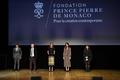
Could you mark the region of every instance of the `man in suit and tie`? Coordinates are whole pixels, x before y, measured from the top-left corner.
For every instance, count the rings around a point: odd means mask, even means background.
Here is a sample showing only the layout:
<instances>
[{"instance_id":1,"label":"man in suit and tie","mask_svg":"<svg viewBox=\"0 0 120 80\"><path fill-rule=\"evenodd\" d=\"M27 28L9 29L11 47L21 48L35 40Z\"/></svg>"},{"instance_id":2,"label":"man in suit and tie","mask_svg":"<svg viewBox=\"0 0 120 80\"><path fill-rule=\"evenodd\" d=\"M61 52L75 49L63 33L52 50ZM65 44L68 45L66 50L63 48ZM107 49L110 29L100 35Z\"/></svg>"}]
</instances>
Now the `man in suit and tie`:
<instances>
[{"instance_id":1,"label":"man in suit and tie","mask_svg":"<svg viewBox=\"0 0 120 80\"><path fill-rule=\"evenodd\" d=\"M32 70L32 66L33 64L33 69L36 70L36 64L37 52L36 48L35 48L33 43L31 44L30 53L30 70Z\"/></svg>"},{"instance_id":2,"label":"man in suit and tie","mask_svg":"<svg viewBox=\"0 0 120 80\"><path fill-rule=\"evenodd\" d=\"M17 70L19 70L20 66L20 61L22 57L22 51L18 44L15 45L17 46L13 49L13 53L14 65L14 70L16 70L16 66L17 66Z\"/></svg>"}]
</instances>

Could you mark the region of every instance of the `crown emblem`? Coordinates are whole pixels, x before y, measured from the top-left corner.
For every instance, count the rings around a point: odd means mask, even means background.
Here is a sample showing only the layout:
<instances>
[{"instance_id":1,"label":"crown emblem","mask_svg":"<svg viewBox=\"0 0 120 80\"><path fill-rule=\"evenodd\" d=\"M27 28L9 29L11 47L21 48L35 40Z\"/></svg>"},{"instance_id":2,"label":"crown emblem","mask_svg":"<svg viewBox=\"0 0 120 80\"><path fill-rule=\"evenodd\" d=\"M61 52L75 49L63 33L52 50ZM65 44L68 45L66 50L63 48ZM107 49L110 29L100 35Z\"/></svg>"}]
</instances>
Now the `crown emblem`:
<instances>
[{"instance_id":1,"label":"crown emblem","mask_svg":"<svg viewBox=\"0 0 120 80\"><path fill-rule=\"evenodd\" d=\"M34 4L35 8L42 8L43 7L43 3L40 3L39 1L35 3Z\"/></svg>"}]
</instances>

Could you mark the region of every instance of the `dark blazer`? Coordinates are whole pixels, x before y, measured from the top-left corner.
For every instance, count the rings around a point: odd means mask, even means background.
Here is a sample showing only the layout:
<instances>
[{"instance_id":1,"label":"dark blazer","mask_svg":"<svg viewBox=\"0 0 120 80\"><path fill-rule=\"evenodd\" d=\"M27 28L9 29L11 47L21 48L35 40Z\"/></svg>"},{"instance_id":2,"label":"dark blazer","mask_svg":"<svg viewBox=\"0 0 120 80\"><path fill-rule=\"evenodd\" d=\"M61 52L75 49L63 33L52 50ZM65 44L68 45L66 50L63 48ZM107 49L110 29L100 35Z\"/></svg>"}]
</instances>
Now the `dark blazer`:
<instances>
[{"instance_id":1,"label":"dark blazer","mask_svg":"<svg viewBox=\"0 0 120 80\"><path fill-rule=\"evenodd\" d=\"M15 47L13 50L13 58L16 59L21 59L22 57L22 52L21 48L18 48L17 52Z\"/></svg>"},{"instance_id":2,"label":"dark blazer","mask_svg":"<svg viewBox=\"0 0 120 80\"><path fill-rule=\"evenodd\" d=\"M92 58L92 53L90 48L88 49L85 48L84 51L83 55L84 61L86 61L85 58L87 55L88 57L88 62L91 62Z\"/></svg>"}]
</instances>

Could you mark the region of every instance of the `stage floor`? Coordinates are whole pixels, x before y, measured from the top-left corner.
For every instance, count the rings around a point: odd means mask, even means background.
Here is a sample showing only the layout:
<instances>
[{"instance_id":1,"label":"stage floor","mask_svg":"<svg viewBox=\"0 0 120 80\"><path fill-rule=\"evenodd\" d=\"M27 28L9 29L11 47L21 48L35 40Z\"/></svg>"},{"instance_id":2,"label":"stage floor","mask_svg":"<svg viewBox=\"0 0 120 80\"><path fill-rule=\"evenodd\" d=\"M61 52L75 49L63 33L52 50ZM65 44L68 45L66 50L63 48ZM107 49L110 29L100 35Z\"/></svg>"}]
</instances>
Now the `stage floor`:
<instances>
[{"instance_id":1,"label":"stage floor","mask_svg":"<svg viewBox=\"0 0 120 80\"><path fill-rule=\"evenodd\" d=\"M69 72L66 72L62 69L57 69L53 72L50 72L46 69L39 69L35 71L31 71L26 69L18 71L8 70L0 71L0 80L31 80L31 77L41 77L41 80L92 80L94 76L95 77L102 77L103 79L104 80L120 80L120 71L118 70L102 70L104 69L100 70L93 70L89 72L85 72L84 70L77 69L73 69Z\"/></svg>"}]
</instances>

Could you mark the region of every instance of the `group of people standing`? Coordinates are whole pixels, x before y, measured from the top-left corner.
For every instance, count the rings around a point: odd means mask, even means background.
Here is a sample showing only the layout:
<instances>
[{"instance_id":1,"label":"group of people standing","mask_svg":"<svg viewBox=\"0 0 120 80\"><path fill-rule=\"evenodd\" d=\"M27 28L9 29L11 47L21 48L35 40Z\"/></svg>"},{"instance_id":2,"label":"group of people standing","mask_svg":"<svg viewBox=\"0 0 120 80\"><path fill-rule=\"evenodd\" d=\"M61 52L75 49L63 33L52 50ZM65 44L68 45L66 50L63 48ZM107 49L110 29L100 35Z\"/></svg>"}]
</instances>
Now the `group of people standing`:
<instances>
[{"instance_id":1,"label":"group of people standing","mask_svg":"<svg viewBox=\"0 0 120 80\"><path fill-rule=\"evenodd\" d=\"M66 71L69 71L71 66L71 47L70 47L68 42L66 42L64 47L63 54L64 66ZM55 62L55 50L53 42L50 42L47 52L48 56L48 61L49 71L53 71L54 70ZM17 67L17 71L18 69L19 71L20 61L22 58L22 51L18 44L16 44L16 46L13 50L14 65L14 69L15 71ZM90 70L90 63L92 59L92 53L89 47L90 46L86 46L84 50L84 54L83 55L85 66L85 70L88 71ZM36 64L37 52L36 47L33 46L36 44L31 44L30 53L30 59L29 57L30 61L30 67L31 71L32 69L36 70Z\"/></svg>"}]
</instances>

